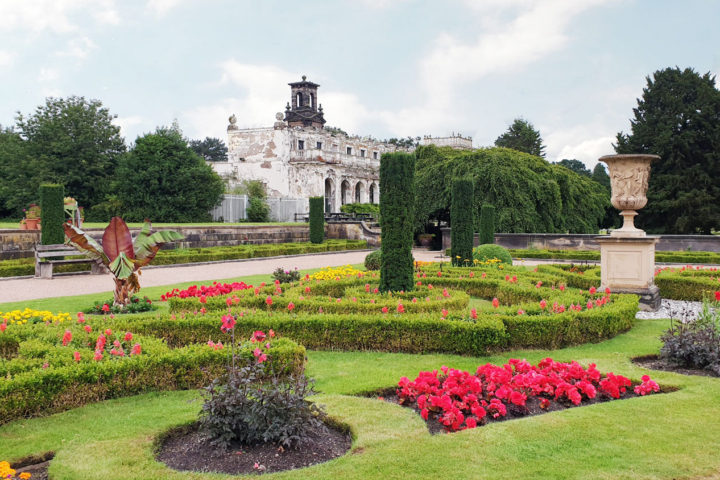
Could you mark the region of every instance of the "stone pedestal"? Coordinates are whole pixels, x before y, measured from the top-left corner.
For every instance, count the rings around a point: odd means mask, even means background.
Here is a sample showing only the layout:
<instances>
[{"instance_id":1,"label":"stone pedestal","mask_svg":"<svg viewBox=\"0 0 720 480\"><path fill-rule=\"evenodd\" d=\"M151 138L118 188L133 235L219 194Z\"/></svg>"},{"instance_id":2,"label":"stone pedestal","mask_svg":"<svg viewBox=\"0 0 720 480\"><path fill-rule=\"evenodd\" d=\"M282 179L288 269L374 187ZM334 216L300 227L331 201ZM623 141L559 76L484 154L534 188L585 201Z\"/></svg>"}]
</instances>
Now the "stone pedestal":
<instances>
[{"instance_id":1,"label":"stone pedestal","mask_svg":"<svg viewBox=\"0 0 720 480\"><path fill-rule=\"evenodd\" d=\"M661 300L658 287L654 285L655 253L655 245L660 239L656 236L634 237L619 237L603 236L596 239L601 249L601 289L610 288L612 293L632 293L640 296L640 310L653 311L659 308Z\"/></svg>"}]
</instances>

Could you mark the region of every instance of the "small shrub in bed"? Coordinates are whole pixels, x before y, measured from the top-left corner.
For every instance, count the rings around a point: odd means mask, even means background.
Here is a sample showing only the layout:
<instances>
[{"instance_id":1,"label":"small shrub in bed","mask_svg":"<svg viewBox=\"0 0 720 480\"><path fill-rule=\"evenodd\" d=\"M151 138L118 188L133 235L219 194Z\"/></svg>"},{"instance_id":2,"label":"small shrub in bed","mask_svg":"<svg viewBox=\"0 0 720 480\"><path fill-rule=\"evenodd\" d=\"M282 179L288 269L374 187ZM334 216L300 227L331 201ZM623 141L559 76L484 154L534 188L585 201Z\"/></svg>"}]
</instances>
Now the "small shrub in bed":
<instances>
[{"instance_id":1,"label":"small shrub in bed","mask_svg":"<svg viewBox=\"0 0 720 480\"><path fill-rule=\"evenodd\" d=\"M282 267L278 267L272 274L273 279L278 281L281 283L289 283L299 281L300 277L300 273L298 272L297 267L293 270L286 270Z\"/></svg>"},{"instance_id":2,"label":"small shrub in bed","mask_svg":"<svg viewBox=\"0 0 720 480\"><path fill-rule=\"evenodd\" d=\"M210 437L212 444L226 449L236 442L247 445L266 443L278 444L285 447L297 447L305 443L316 428L320 427L326 415L320 407L307 401L306 397L314 393L311 381L302 373L294 371L287 375L273 367L266 352L270 350L274 334L271 329L267 337L263 331L255 331L249 341L241 345L241 349L252 349L254 358L238 368L238 363L244 361L235 350L235 333L236 317L226 314L222 319L222 330L231 334L231 358L227 377L217 379L205 389L205 400L201 411L200 426Z\"/></svg>"},{"instance_id":3,"label":"small shrub in bed","mask_svg":"<svg viewBox=\"0 0 720 480\"><path fill-rule=\"evenodd\" d=\"M365 259L364 265L367 270L379 270L381 266L381 250L376 250L367 255Z\"/></svg>"},{"instance_id":4,"label":"small shrub in bed","mask_svg":"<svg viewBox=\"0 0 720 480\"><path fill-rule=\"evenodd\" d=\"M663 342L660 353L661 357L678 366L709 370L720 377L720 314L710 306L709 302L705 301L697 319L693 321L687 321L683 316L677 321L673 319L672 327L660 338ZM720 297L720 292L716 292L716 297Z\"/></svg>"},{"instance_id":5,"label":"small shrub in bed","mask_svg":"<svg viewBox=\"0 0 720 480\"><path fill-rule=\"evenodd\" d=\"M147 296L141 298L137 296L131 296L128 304L124 308L113 304L113 299L109 299L95 305L91 308L84 311L85 313L94 314L126 314L139 313L151 311L157 308Z\"/></svg>"}]
</instances>

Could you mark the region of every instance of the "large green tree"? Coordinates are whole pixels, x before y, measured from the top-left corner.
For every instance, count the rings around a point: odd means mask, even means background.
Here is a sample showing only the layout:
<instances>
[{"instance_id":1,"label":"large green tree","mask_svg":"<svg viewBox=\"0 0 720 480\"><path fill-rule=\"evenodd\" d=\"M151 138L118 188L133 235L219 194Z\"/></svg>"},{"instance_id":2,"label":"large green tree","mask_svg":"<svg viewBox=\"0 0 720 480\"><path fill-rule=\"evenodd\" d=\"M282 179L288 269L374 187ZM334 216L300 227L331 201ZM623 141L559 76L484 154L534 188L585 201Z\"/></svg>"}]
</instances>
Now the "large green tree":
<instances>
[{"instance_id":1,"label":"large green tree","mask_svg":"<svg viewBox=\"0 0 720 480\"><path fill-rule=\"evenodd\" d=\"M586 167L584 163L576 159L561 159L557 164L569 169L575 172L575 173L589 177L591 176L591 171Z\"/></svg>"},{"instance_id":2,"label":"large green tree","mask_svg":"<svg viewBox=\"0 0 720 480\"><path fill-rule=\"evenodd\" d=\"M653 163L650 176L647 206L639 212L637 224L649 232L685 234L700 233L708 234L720 226L720 136L720 93L715 85L715 77L708 73L701 75L690 68L682 70L676 67L657 71L649 78L631 120L630 134L618 133L615 147L616 153L643 153L660 155L661 159Z\"/></svg>"},{"instance_id":3,"label":"large green tree","mask_svg":"<svg viewBox=\"0 0 720 480\"><path fill-rule=\"evenodd\" d=\"M224 187L222 179L189 146L177 129L159 128L155 132L138 137L132 149L121 158L116 173L116 180L114 184L114 193L121 203L124 218L129 221L141 221L146 218L156 221L171 222L182 222L205 221L210 219L210 210L220 202Z\"/></svg>"},{"instance_id":4,"label":"large green tree","mask_svg":"<svg viewBox=\"0 0 720 480\"><path fill-rule=\"evenodd\" d=\"M126 150L124 140L120 135L120 128L111 122L115 117L97 100L87 100L83 97L72 96L65 98L49 98L30 115L17 114L15 130L25 142L25 154L33 160L21 167L30 171L29 187L36 193L40 183L50 182L64 185L66 193L75 197L81 206L90 207L104 200L110 189L109 179L115 170L119 158ZM19 188L26 188L23 184L28 174L21 173L17 176Z\"/></svg>"},{"instance_id":5,"label":"large green tree","mask_svg":"<svg viewBox=\"0 0 720 480\"><path fill-rule=\"evenodd\" d=\"M545 150L540 133L534 127L531 123L521 118L516 118L506 131L495 140L495 146L509 148L541 157L545 157Z\"/></svg>"},{"instance_id":6,"label":"large green tree","mask_svg":"<svg viewBox=\"0 0 720 480\"><path fill-rule=\"evenodd\" d=\"M207 137L203 140L191 140L189 143L190 148L208 162L214 162L227 161L228 159L227 155L228 150L225 144L221 139L213 137Z\"/></svg>"},{"instance_id":7,"label":"large green tree","mask_svg":"<svg viewBox=\"0 0 720 480\"><path fill-rule=\"evenodd\" d=\"M32 202L37 202L39 182L36 177L36 173L39 169L37 160L28 155L26 143L19 134L10 129L0 128L0 218L5 217L22 218L22 209Z\"/></svg>"}]
</instances>

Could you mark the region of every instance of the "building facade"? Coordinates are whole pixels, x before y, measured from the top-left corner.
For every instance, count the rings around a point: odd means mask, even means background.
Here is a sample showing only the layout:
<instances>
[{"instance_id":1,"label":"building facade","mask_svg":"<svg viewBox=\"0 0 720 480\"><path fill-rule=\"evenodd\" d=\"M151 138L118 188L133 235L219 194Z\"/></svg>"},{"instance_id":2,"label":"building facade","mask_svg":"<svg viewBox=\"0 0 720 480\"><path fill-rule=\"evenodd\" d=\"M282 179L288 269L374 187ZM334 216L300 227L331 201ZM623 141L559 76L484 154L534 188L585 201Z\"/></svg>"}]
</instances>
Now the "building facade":
<instances>
[{"instance_id":1,"label":"building facade","mask_svg":"<svg viewBox=\"0 0 720 480\"><path fill-rule=\"evenodd\" d=\"M322 105L318 103L317 90L319 85L309 81L303 75L302 81L291 83L291 100L287 105L284 113L278 113L273 127L241 129L237 127L235 115L231 116L227 130L228 162L212 162L213 168L233 186L245 180L258 180L264 182L269 198L303 199L307 213L307 199L312 196L325 196L325 212L338 212L344 203L379 203L379 163L381 154L396 151L396 146L375 141L371 139L351 136L324 128L325 122Z\"/></svg>"}]
</instances>

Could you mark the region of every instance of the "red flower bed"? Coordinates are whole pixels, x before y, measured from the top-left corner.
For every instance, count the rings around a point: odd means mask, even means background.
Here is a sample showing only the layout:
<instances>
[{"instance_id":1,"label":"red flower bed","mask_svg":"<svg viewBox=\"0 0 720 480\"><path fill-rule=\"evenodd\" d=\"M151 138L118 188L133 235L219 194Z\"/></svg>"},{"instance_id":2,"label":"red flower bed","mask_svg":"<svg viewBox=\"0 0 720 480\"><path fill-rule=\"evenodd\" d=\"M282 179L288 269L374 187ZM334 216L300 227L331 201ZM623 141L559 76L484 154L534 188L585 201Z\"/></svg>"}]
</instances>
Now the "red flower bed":
<instances>
[{"instance_id":1,"label":"red flower bed","mask_svg":"<svg viewBox=\"0 0 720 480\"><path fill-rule=\"evenodd\" d=\"M226 283L222 284L214 282L210 285L204 285L198 286L194 285L185 290L174 289L161 296L161 301L166 301L172 297L184 298L195 297L211 297L225 295L234 291L249 289L253 288L253 285L248 285L243 282L235 282L230 284Z\"/></svg>"},{"instance_id":2,"label":"red flower bed","mask_svg":"<svg viewBox=\"0 0 720 480\"><path fill-rule=\"evenodd\" d=\"M398 383L397 395L400 404L416 408L426 421L433 418L448 431L457 431L486 424L490 420L501 420L510 413L514 416L520 416L577 405L595 400L617 399L630 394L644 395L659 391L659 386L646 375L642 377L642 382L629 391L633 384L628 378L610 373L604 375L591 363L586 370L576 362L563 363L547 358L534 366L523 360L512 359L503 366L488 364L478 367L476 374L443 366L440 371L421 372L413 382L403 376Z\"/></svg>"}]
</instances>

